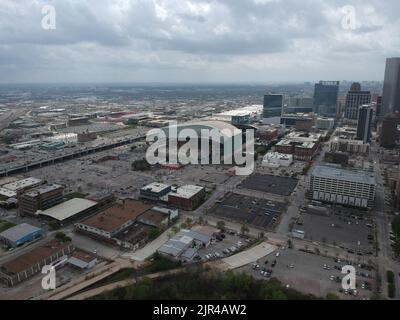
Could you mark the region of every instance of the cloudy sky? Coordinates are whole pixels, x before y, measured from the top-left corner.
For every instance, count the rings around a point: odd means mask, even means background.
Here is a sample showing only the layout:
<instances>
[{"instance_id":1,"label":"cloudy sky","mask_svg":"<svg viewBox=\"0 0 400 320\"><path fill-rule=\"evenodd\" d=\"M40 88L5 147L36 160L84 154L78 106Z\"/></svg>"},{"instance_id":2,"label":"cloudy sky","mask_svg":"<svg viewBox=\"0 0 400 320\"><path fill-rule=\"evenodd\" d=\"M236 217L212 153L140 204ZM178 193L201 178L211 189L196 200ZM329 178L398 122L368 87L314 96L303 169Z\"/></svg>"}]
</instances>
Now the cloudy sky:
<instances>
[{"instance_id":1,"label":"cloudy sky","mask_svg":"<svg viewBox=\"0 0 400 320\"><path fill-rule=\"evenodd\" d=\"M0 83L29 82L260 82L291 82L320 80L383 80L385 56L400 56L400 1L395 0L178 0L0 0ZM52 5L56 11L55 29L47 30L42 25L53 21L41 11L45 5Z\"/></svg>"}]
</instances>

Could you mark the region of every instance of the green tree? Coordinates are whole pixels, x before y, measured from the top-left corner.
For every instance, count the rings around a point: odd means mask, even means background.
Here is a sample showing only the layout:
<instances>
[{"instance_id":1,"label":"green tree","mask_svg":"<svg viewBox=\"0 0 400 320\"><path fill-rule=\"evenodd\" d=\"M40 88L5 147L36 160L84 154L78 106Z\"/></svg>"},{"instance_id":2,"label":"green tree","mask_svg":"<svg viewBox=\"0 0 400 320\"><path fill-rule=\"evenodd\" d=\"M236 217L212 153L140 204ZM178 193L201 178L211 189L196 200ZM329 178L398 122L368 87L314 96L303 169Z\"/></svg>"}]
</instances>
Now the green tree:
<instances>
[{"instance_id":1,"label":"green tree","mask_svg":"<svg viewBox=\"0 0 400 320\"><path fill-rule=\"evenodd\" d=\"M217 228L221 230L223 233L225 230L225 222L223 221L218 221L217 224Z\"/></svg>"},{"instance_id":2,"label":"green tree","mask_svg":"<svg viewBox=\"0 0 400 320\"><path fill-rule=\"evenodd\" d=\"M249 228L245 225L243 224L241 227L241 234L244 235L248 234L249 232Z\"/></svg>"}]
</instances>

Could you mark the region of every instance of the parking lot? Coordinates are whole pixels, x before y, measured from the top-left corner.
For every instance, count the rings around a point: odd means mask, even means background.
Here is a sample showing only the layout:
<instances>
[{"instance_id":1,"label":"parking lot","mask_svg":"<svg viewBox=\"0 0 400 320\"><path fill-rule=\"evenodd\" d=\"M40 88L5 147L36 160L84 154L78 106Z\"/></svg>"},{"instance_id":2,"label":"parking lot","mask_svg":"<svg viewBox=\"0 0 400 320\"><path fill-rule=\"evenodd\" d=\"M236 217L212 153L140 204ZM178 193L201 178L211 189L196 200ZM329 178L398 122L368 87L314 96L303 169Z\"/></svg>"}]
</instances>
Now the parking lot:
<instances>
[{"instance_id":1,"label":"parking lot","mask_svg":"<svg viewBox=\"0 0 400 320\"><path fill-rule=\"evenodd\" d=\"M296 225L295 228L305 231L305 239L317 242L338 246L349 251L351 253L368 254L373 252L373 231L371 227L371 221L361 217L344 217L340 215L331 214L327 216L305 213L300 216L304 224L300 225Z\"/></svg>"},{"instance_id":2,"label":"parking lot","mask_svg":"<svg viewBox=\"0 0 400 320\"><path fill-rule=\"evenodd\" d=\"M281 214L287 209L285 204L269 200L251 197L232 193L228 193L222 201L218 201L209 211L208 213L214 216L236 221L267 230L272 230L279 222Z\"/></svg>"},{"instance_id":3,"label":"parking lot","mask_svg":"<svg viewBox=\"0 0 400 320\"><path fill-rule=\"evenodd\" d=\"M249 240L244 239L238 235L234 234L225 233L225 238L221 241L217 241L206 247L199 250L198 253L202 260L206 261L224 257L229 256L238 252L239 250L244 248L249 245Z\"/></svg>"},{"instance_id":4,"label":"parking lot","mask_svg":"<svg viewBox=\"0 0 400 320\"><path fill-rule=\"evenodd\" d=\"M296 186L298 182L296 178L276 176L272 175L255 173L242 182L239 186L242 188L264 192L282 196L288 196L292 193Z\"/></svg>"},{"instance_id":5,"label":"parking lot","mask_svg":"<svg viewBox=\"0 0 400 320\"><path fill-rule=\"evenodd\" d=\"M345 261L335 262L333 258L325 257L292 249L280 249L259 260L254 264L250 264L235 270L238 272L244 272L249 274L258 279L267 279L274 277L278 279L284 284L305 293L310 293L318 297L325 297L329 293L335 293L342 299L357 299L370 298L373 294L373 290L375 287L375 281L372 277L374 271L363 269L359 266L355 266L357 272L356 283L357 287L356 292L352 294L349 290L346 294L341 285L342 278L341 267L347 264ZM271 271L266 275L265 271ZM279 256L276 255L279 251Z\"/></svg>"}]
</instances>

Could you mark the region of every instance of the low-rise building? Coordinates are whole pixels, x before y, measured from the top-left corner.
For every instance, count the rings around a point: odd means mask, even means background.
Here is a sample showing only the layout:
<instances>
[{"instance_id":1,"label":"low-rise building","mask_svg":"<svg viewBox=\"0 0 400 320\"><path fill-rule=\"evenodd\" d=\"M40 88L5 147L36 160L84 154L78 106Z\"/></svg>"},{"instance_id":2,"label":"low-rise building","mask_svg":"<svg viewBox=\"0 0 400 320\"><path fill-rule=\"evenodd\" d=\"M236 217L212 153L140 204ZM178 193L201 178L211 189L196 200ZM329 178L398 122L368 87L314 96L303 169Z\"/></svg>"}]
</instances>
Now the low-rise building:
<instances>
[{"instance_id":1,"label":"low-rise building","mask_svg":"<svg viewBox=\"0 0 400 320\"><path fill-rule=\"evenodd\" d=\"M97 257L87 252L86 252L79 250L75 250L71 257L68 259L68 263L73 266L78 268L79 269L90 269L94 267L96 265L97 261Z\"/></svg>"},{"instance_id":2,"label":"low-rise building","mask_svg":"<svg viewBox=\"0 0 400 320\"><path fill-rule=\"evenodd\" d=\"M322 135L320 134L301 133L297 132L293 132L289 134L283 139L276 144L274 148L276 152L287 154L292 154L296 160L308 161L313 159L317 152L319 148L320 142Z\"/></svg>"},{"instance_id":3,"label":"low-rise building","mask_svg":"<svg viewBox=\"0 0 400 320\"><path fill-rule=\"evenodd\" d=\"M43 184L43 180L31 177L23 179L14 182L8 183L3 185L2 188L12 191L18 194L32 188L39 186Z\"/></svg>"},{"instance_id":4,"label":"low-rise building","mask_svg":"<svg viewBox=\"0 0 400 320\"><path fill-rule=\"evenodd\" d=\"M344 139L334 138L330 145L330 150L334 152L338 151L343 152L354 153L367 154L369 153L370 145L369 143L364 143L363 141L359 140L348 140Z\"/></svg>"},{"instance_id":5,"label":"low-rise building","mask_svg":"<svg viewBox=\"0 0 400 320\"><path fill-rule=\"evenodd\" d=\"M122 203L118 203L107 209L95 215L75 224L75 228L80 231L92 236L113 242L112 238L129 227L136 222L139 216L149 210L153 206L134 200L124 200Z\"/></svg>"},{"instance_id":6,"label":"low-rise building","mask_svg":"<svg viewBox=\"0 0 400 320\"><path fill-rule=\"evenodd\" d=\"M262 163L263 166L266 166L272 168L278 168L282 166L285 167L289 167L293 162L293 155L289 154L285 154L276 152L268 152L264 157Z\"/></svg>"},{"instance_id":7,"label":"low-rise building","mask_svg":"<svg viewBox=\"0 0 400 320\"><path fill-rule=\"evenodd\" d=\"M161 183L154 182L140 189L140 197L144 199L153 200L151 201L156 201L160 200L163 196L167 195L171 190L171 185L169 185Z\"/></svg>"},{"instance_id":8,"label":"low-rise building","mask_svg":"<svg viewBox=\"0 0 400 320\"><path fill-rule=\"evenodd\" d=\"M10 228L0 233L0 241L4 243L6 246L14 248L37 239L42 238L44 234L42 229L31 225L26 223L23 223L16 226Z\"/></svg>"},{"instance_id":9,"label":"low-rise building","mask_svg":"<svg viewBox=\"0 0 400 320\"><path fill-rule=\"evenodd\" d=\"M205 188L200 186L192 185L186 185L176 188L172 188L170 193L168 193L168 203L181 209L186 210L193 210L199 206L203 201L205 197Z\"/></svg>"},{"instance_id":10,"label":"low-rise building","mask_svg":"<svg viewBox=\"0 0 400 320\"><path fill-rule=\"evenodd\" d=\"M7 284L9 286L14 286L41 272L44 265L51 265L67 258L73 252L74 248L71 242L60 242L53 240L43 245L37 247L32 250L17 257L5 263L0 266L0 280Z\"/></svg>"},{"instance_id":11,"label":"low-rise building","mask_svg":"<svg viewBox=\"0 0 400 320\"><path fill-rule=\"evenodd\" d=\"M334 118L318 117L316 121L316 128L318 129L325 130L329 130L333 128L334 128L335 123L335 119Z\"/></svg>"},{"instance_id":12,"label":"low-rise building","mask_svg":"<svg viewBox=\"0 0 400 320\"><path fill-rule=\"evenodd\" d=\"M159 228L163 227L168 226L170 220L169 215L158 211L153 210L149 210L144 213L138 217L138 221L144 224Z\"/></svg>"},{"instance_id":13,"label":"low-rise building","mask_svg":"<svg viewBox=\"0 0 400 320\"><path fill-rule=\"evenodd\" d=\"M170 239L159 248L157 252L164 256L177 260L182 260L189 261L195 256L197 252L200 248L208 246L211 242L212 237L207 233L202 233L201 229L199 230L195 230L181 229L175 236Z\"/></svg>"},{"instance_id":14,"label":"low-rise building","mask_svg":"<svg viewBox=\"0 0 400 320\"><path fill-rule=\"evenodd\" d=\"M95 212L97 208L97 202L86 199L74 198L67 201L54 206L44 211L39 210L35 213L40 216L57 222L61 224L64 224L72 220L77 219Z\"/></svg>"},{"instance_id":15,"label":"low-rise building","mask_svg":"<svg viewBox=\"0 0 400 320\"><path fill-rule=\"evenodd\" d=\"M64 189L61 185L54 184L50 185L47 185L36 188L23 193L18 196L19 209L19 213L21 216L28 215L33 215L39 210L45 210L54 206L62 202Z\"/></svg>"}]
</instances>

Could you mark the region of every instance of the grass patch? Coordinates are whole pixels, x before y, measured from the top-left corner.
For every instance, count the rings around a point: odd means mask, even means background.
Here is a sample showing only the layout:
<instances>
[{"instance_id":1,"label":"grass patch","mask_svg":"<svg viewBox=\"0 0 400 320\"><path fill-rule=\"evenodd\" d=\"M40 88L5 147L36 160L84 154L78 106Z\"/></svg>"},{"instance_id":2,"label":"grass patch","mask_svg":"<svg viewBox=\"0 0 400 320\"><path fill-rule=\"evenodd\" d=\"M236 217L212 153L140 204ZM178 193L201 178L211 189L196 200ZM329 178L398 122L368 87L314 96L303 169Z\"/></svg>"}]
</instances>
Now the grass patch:
<instances>
[{"instance_id":1,"label":"grass patch","mask_svg":"<svg viewBox=\"0 0 400 320\"><path fill-rule=\"evenodd\" d=\"M16 224L6 221L0 220L0 232L2 232L12 227L16 226Z\"/></svg>"},{"instance_id":2,"label":"grass patch","mask_svg":"<svg viewBox=\"0 0 400 320\"><path fill-rule=\"evenodd\" d=\"M89 194L86 194L78 192L74 192L64 195L64 199L65 198L68 200L75 199L73 198L78 198L82 199L86 197Z\"/></svg>"}]
</instances>

